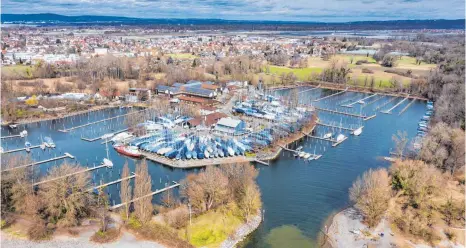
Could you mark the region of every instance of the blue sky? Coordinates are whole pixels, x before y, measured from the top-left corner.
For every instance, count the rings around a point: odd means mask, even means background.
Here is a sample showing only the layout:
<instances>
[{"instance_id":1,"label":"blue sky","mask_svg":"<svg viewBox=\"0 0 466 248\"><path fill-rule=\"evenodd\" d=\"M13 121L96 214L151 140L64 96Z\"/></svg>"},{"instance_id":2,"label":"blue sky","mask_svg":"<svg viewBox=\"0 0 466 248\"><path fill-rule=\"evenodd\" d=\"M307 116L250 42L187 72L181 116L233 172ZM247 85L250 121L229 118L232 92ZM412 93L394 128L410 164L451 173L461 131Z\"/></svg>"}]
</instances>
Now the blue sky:
<instances>
[{"instance_id":1,"label":"blue sky","mask_svg":"<svg viewBox=\"0 0 466 248\"><path fill-rule=\"evenodd\" d=\"M465 0L459 0L325 0L115 0L1 0L2 13L28 14L33 13L53 13L67 15L108 15L147 18L215 18L237 20L266 20L311 21L336 22L343 21L384 20L417 19L463 19L465 15Z\"/></svg>"}]
</instances>

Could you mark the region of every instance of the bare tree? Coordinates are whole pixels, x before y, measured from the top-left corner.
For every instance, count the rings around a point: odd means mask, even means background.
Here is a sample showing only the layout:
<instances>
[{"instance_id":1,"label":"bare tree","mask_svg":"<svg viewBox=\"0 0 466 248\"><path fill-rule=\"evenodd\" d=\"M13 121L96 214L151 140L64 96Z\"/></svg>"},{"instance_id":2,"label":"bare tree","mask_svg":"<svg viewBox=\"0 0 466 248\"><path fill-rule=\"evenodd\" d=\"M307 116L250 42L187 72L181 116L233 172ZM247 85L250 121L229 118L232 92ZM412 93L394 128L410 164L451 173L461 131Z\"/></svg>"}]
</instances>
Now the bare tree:
<instances>
[{"instance_id":1,"label":"bare tree","mask_svg":"<svg viewBox=\"0 0 466 248\"><path fill-rule=\"evenodd\" d=\"M373 170L371 169L364 173L362 177L358 177L350 189L350 200L355 203L355 207L361 211L369 226L374 226L378 223L388 207L388 202L390 198L389 178L386 169L381 169Z\"/></svg>"},{"instance_id":2,"label":"bare tree","mask_svg":"<svg viewBox=\"0 0 466 248\"><path fill-rule=\"evenodd\" d=\"M147 195L152 192L151 187L151 177L149 173L148 174L148 169L146 160L142 160L136 167L136 172L137 176L135 180L134 197L136 199ZM141 222L145 223L151 220L153 210L152 201L152 197L146 197L134 202L135 215Z\"/></svg>"},{"instance_id":3,"label":"bare tree","mask_svg":"<svg viewBox=\"0 0 466 248\"><path fill-rule=\"evenodd\" d=\"M121 182L120 195L121 202L130 202L132 198L132 189L130 184L130 180L124 180ZM128 162L126 161L123 167L122 173L121 177L124 178L129 177L130 173L128 165ZM129 219L130 209L130 204L126 204L125 206L124 204L124 211L126 219L127 220Z\"/></svg>"},{"instance_id":4,"label":"bare tree","mask_svg":"<svg viewBox=\"0 0 466 248\"><path fill-rule=\"evenodd\" d=\"M403 158L403 154L409 141L409 140L407 137L407 132L405 131L401 132L403 131L398 130L396 136L395 133L392 137L393 142L395 143L395 147L396 155L397 156L402 159Z\"/></svg>"},{"instance_id":5,"label":"bare tree","mask_svg":"<svg viewBox=\"0 0 466 248\"><path fill-rule=\"evenodd\" d=\"M94 205L92 195L85 190L90 187L90 177L88 173L75 173L82 170L82 167L76 165L72 165L65 162L60 167L54 167L46 177L45 180L52 179L74 173L73 175L56 180L41 184L39 190L39 195L45 204L45 210L48 215L50 220L56 221L59 226L76 226L79 222L80 218L86 216L90 209Z\"/></svg>"}]
</instances>

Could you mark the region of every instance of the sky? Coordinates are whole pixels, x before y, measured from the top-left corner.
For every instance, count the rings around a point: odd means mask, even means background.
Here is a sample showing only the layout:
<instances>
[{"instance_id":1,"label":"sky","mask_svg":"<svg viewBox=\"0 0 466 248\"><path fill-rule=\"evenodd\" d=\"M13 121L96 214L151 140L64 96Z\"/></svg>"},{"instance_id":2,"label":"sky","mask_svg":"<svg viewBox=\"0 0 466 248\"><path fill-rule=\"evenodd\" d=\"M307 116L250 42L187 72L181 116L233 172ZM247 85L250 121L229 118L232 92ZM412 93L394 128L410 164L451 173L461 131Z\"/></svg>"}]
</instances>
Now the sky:
<instances>
[{"instance_id":1,"label":"sky","mask_svg":"<svg viewBox=\"0 0 466 248\"><path fill-rule=\"evenodd\" d=\"M16 14L52 13L66 15L104 15L146 18L213 18L235 20L265 20L288 21L311 21L334 22L378 20L442 19L465 19L465 0L459 0L325 0L1 0L1 13Z\"/></svg>"}]
</instances>

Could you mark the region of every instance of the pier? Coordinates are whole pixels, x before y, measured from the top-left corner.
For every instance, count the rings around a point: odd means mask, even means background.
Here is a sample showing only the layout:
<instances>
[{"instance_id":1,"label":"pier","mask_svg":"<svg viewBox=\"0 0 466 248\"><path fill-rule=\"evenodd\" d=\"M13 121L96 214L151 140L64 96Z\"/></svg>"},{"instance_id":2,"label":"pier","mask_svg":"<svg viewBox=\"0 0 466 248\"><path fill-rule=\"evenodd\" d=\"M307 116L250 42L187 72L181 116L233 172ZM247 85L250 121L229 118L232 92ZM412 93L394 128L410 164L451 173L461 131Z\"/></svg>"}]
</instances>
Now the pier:
<instances>
[{"instance_id":1,"label":"pier","mask_svg":"<svg viewBox=\"0 0 466 248\"><path fill-rule=\"evenodd\" d=\"M19 169L26 168L32 166L33 166L50 162L63 159L68 158L74 159L75 157L68 153L64 153L65 155L49 159L32 163L11 168L3 170L0 172L5 172L14 170Z\"/></svg>"},{"instance_id":2,"label":"pier","mask_svg":"<svg viewBox=\"0 0 466 248\"><path fill-rule=\"evenodd\" d=\"M81 139L88 142L92 142L102 139L102 137L103 135L100 136L95 138L89 138L81 137ZM128 128L114 132L112 133L115 135L128 130ZM107 140L102 143L103 144L110 142L110 139Z\"/></svg>"},{"instance_id":3,"label":"pier","mask_svg":"<svg viewBox=\"0 0 466 248\"><path fill-rule=\"evenodd\" d=\"M7 151L2 152L1 154L5 154L17 152L23 151L27 149L26 146L25 148L21 148ZM30 150L35 149L40 147L40 145L37 145L29 147Z\"/></svg>"},{"instance_id":4,"label":"pier","mask_svg":"<svg viewBox=\"0 0 466 248\"><path fill-rule=\"evenodd\" d=\"M305 90L298 93L299 94L306 92L312 91L318 89L320 89L320 85L317 86L317 87Z\"/></svg>"},{"instance_id":5,"label":"pier","mask_svg":"<svg viewBox=\"0 0 466 248\"><path fill-rule=\"evenodd\" d=\"M410 103L405 106L399 113L398 115L402 115L416 100L417 99L412 99Z\"/></svg>"},{"instance_id":6,"label":"pier","mask_svg":"<svg viewBox=\"0 0 466 248\"><path fill-rule=\"evenodd\" d=\"M363 118L364 119L368 117L368 116L356 114L343 112L335 110L325 109L326 108L315 107L315 109L322 111L328 112L336 114L340 114L350 116L359 118Z\"/></svg>"},{"instance_id":7,"label":"pier","mask_svg":"<svg viewBox=\"0 0 466 248\"><path fill-rule=\"evenodd\" d=\"M357 129L348 128L340 126L330 125L331 124L326 124L319 122L317 122L317 125L329 127L334 128L336 128L349 131L353 132L355 130Z\"/></svg>"},{"instance_id":8,"label":"pier","mask_svg":"<svg viewBox=\"0 0 466 248\"><path fill-rule=\"evenodd\" d=\"M1 139L5 139L14 138L20 137L22 136L18 134L18 135L3 136L2 135Z\"/></svg>"},{"instance_id":9,"label":"pier","mask_svg":"<svg viewBox=\"0 0 466 248\"><path fill-rule=\"evenodd\" d=\"M356 104L360 102L361 101L363 101L371 98L378 95L377 93L372 95L371 95L359 100L349 104L343 105L340 106L352 108L354 104Z\"/></svg>"},{"instance_id":10,"label":"pier","mask_svg":"<svg viewBox=\"0 0 466 248\"><path fill-rule=\"evenodd\" d=\"M391 114L391 111L397 107L409 98L410 97L407 97L405 98L396 104L391 108L390 109L385 111L380 111L383 113L387 114Z\"/></svg>"},{"instance_id":11,"label":"pier","mask_svg":"<svg viewBox=\"0 0 466 248\"><path fill-rule=\"evenodd\" d=\"M136 174L133 173L133 175L123 178L107 183L93 187L90 188L86 191L90 191L105 187L118 183L119 183L125 180L129 180L136 177Z\"/></svg>"},{"instance_id":12,"label":"pier","mask_svg":"<svg viewBox=\"0 0 466 248\"><path fill-rule=\"evenodd\" d=\"M364 108L380 100L384 98L384 96L382 95L378 95L380 96L376 98L364 105L363 108Z\"/></svg>"},{"instance_id":13,"label":"pier","mask_svg":"<svg viewBox=\"0 0 466 248\"><path fill-rule=\"evenodd\" d=\"M101 166L90 167L92 168L87 168L87 169L72 173L58 177L54 178L39 182L34 183L33 186L35 186L46 183L54 181L68 177L82 173L88 172L94 170L102 168L107 167L107 165L99 165Z\"/></svg>"},{"instance_id":14,"label":"pier","mask_svg":"<svg viewBox=\"0 0 466 248\"><path fill-rule=\"evenodd\" d=\"M347 92L347 88L348 89L347 87L345 90L339 92L323 97L319 99L314 100L312 101L317 102L331 97Z\"/></svg>"},{"instance_id":15,"label":"pier","mask_svg":"<svg viewBox=\"0 0 466 248\"><path fill-rule=\"evenodd\" d=\"M113 210L134 202L142 199L147 197L151 197L152 196L163 192L180 186L180 184L174 181L173 180L174 185L169 186L159 190L157 190L147 195L133 199L131 201L118 204L110 207L111 210Z\"/></svg>"},{"instance_id":16,"label":"pier","mask_svg":"<svg viewBox=\"0 0 466 248\"><path fill-rule=\"evenodd\" d=\"M375 110L378 110L384 107L398 98L399 97L394 97L388 101L377 107L376 108Z\"/></svg>"},{"instance_id":17,"label":"pier","mask_svg":"<svg viewBox=\"0 0 466 248\"><path fill-rule=\"evenodd\" d=\"M259 160L260 159L255 159L254 162L264 165L269 166L269 162L267 160L267 162Z\"/></svg>"},{"instance_id":18,"label":"pier","mask_svg":"<svg viewBox=\"0 0 466 248\"><path fill-rule=\"evenodd\" d=\"M126 116L132 114L134 114L142 112L148 110L146 109L143 110L132 112L125 114L112 117L97 121L88 123L82 125L76 126L71 128L58 130L58 131L63 132L67 132L84 127L99 123L114 119Z\"/></svg>"}]
</instances>

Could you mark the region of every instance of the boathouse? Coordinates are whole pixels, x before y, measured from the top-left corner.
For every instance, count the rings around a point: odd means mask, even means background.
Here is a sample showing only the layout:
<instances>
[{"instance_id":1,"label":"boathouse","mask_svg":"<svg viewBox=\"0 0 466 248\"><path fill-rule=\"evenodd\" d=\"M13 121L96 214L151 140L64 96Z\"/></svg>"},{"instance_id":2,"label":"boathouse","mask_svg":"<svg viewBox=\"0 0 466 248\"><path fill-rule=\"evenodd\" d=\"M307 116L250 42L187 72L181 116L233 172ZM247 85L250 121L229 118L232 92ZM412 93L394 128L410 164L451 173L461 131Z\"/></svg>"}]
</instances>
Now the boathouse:
<instances>
[{"instance_id":1,"label":"boathouse","mask_svg":"<svg viewBox=\"0 0 466 248\"><path fill-rule=\"evenodd\" d=\"M246 123L243 121L238 119L234 119L229 117L227 118L221 118L217 123L215 127L215 131L233 135L240 135L245 133Z\"/></svg>"}]
</instances>

